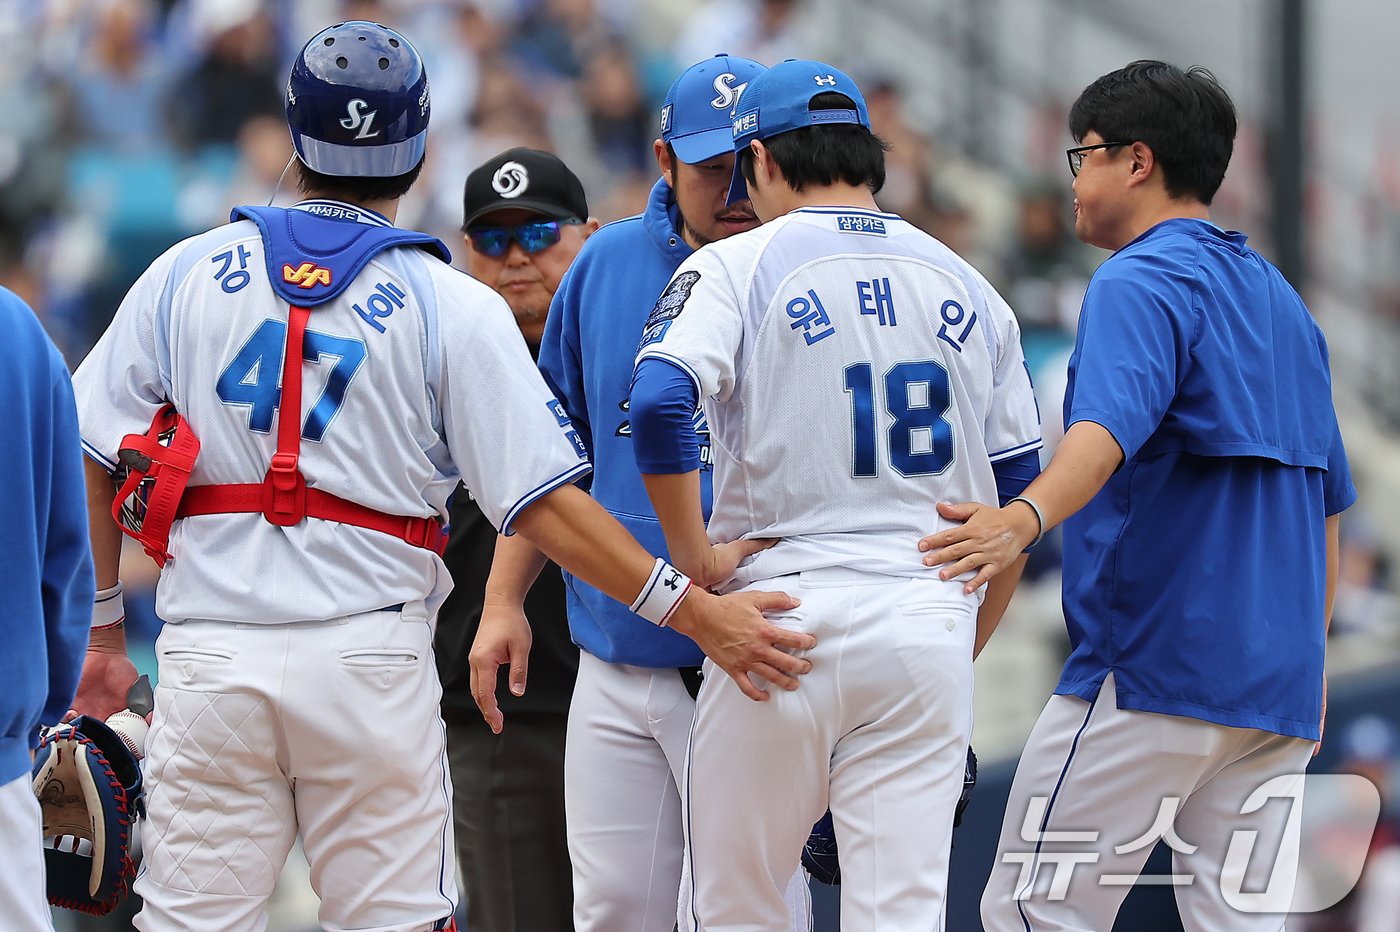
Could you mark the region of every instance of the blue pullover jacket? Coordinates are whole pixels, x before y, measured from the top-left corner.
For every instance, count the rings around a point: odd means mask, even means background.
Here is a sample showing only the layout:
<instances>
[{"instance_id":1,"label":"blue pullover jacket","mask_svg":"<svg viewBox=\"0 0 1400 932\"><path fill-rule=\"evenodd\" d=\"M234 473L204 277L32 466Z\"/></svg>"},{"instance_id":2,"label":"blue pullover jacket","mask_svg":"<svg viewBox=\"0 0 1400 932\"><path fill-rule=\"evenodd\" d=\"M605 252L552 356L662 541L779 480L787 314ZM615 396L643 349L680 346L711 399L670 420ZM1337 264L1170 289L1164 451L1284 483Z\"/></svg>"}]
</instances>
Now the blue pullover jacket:
<instances>
[{"instance_id":1,"label":"blue pullover jacket","mask_svg":"<svg viewBox=\"0 0 1400 932\"><path fill-rule=\"evenodd\" d=\"M0 287L0 324L6 332L6 365L0 368L0 405L8 418L3 437L8 493L0 499L0 525L8 532L0 538L0 587L6 606L0 617L0 775L1 785L31 773L30 751L36 746L39 726L57 724L73 701L86 652L94 593L94 576L89 544L85 486L75 404L67 367L31 310L14 294Z\"/></svg>"},{"instance_id":2,"label":"blue pullover jacket","mask_svg":"<svg viewBox=\"0 0 1400 932\"><path fill-rule=\"evenodd\" d=\"M585 443L593 466L591 493L649 551L665 557L665 540L641 479L633 452L628 401L635 357L646 318L679 265L693 252L679 233L679 217L670 185L659 179L642 214L604 226L587 241L564 278L552 302L539 357L540 368ZM604 661L647 667L699 666L704 657L693 641L669 629L659 628L586 583L565 573L568 590L568 614L572 637L578 645ZM708 519L712 497L708 431L701 416L696 416L696 429L700 442L703 509Z\"/></svg>"}]
</instances>

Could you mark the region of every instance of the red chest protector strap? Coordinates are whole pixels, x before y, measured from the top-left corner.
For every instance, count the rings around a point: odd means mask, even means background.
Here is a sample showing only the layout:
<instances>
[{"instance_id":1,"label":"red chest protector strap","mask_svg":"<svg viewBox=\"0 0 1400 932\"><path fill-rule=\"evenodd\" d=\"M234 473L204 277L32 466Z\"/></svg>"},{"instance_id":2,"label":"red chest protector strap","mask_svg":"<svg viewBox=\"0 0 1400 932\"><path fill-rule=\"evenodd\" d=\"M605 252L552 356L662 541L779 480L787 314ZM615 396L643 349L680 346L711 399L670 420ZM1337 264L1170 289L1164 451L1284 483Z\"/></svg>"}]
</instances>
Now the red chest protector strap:
<instances>
[{"instance_id":1,"label":"red chest protector strap","mask_svg":"<svg viewBox=\"0 0 1400 932\"><path fill-rule=\"evenodd\" d=\"M301 435L302 361L304 336L311 309L293 305L290 312L282 378L282 394L278 412L277 448L263 483L205 485L185 488L176 517L233 513L262 513L266 520L278 526L293 526L309 516L379 531L442 555L448 538L437 517L403 517L380 512L317 489L308 489L298 466Z\"/></svg>"}]
</instances>

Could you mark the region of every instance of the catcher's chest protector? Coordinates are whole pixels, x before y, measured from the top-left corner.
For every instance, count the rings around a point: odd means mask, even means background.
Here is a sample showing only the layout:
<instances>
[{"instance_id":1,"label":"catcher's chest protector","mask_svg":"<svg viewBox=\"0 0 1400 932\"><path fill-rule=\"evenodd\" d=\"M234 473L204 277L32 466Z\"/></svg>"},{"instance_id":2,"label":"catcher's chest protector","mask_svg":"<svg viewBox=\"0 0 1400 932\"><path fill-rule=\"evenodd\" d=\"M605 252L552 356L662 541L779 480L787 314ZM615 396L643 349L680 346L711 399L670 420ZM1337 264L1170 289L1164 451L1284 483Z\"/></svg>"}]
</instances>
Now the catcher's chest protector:
<instances>
[{"instance_id":1,"label":"catcher's chest protector","mask_svg":"<svg viewBox=\"0 0 1400 932\"><path fill-rule=\"evenodd\" d=\"M262 483L187 486L199 449L198 438L170 404L160 410L147 434L125 436L119 455L128 473L113 505L113 514L122 530L137 539L160 567L171 559L167 546L172 520L197 515L261 512L269 522L283 527L298 524L308 516L380 531L441 555L448 541L445 529L436 517L391 516L317 489L308 489L298 466L301 432L299 416L284 417L282 411L301 412L303 338L312 309L337 297L377 253L399 246L418 246L447 261L451 256L437 239L410 231L338 222L310 213L273 208L238 207L230 218L254 220L264 240L270 286L290 306L278 414L277 449ZM133 508L129 498L149 479L142 507ZM122 520L140 511L144 521ZM305 260L313 254L320 265Z\"/></svg>"}]
</instances>

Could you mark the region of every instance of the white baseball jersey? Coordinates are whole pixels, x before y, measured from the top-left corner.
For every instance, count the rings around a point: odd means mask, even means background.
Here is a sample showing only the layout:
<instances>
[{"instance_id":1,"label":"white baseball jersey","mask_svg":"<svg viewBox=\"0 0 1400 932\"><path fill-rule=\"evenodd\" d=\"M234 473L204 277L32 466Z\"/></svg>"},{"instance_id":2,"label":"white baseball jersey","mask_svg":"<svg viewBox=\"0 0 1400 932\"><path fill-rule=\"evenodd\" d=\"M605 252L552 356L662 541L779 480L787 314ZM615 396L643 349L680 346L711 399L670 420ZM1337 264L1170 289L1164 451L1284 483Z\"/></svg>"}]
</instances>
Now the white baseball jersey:
<instances>
[{"instance_id":1,"label":"white baseball jersey","mask_svg":"<svg viewBox=\"0 0 1400 932\"><path fill-rule=\"evenodd\" d=\"M391 515L448 517L447 500L461 478L494 524L503 529L536 497L588 471L576 438L533 363L504 300L486 286L415 248L396 248L378 253L337 298L312 310L305 338L300 468L308 485ZM162 403L172 401L203 444L189 485L262 482L274 450L289 305L269 289L263 242L253 221L243 220L185 240L164 253L132 287L109 328L73 377L85 452L112 469L124 435L145 432ZM279 528L255 513L194 516L175 522L157 597L157 612L167 620L203 619L255 623L326 619L423 599L433 614L452 585L440 557L384 533L315 518ZM386 224L377 215L340 205L360 222Z\"/></svg>"},{"instance_id":2,"label":"white baseball jersey","mask_svg":"<svg viewBox=\"0 0 1400 932\"><path fill-rule=\"evenodd\" d=\"M998 501L991 463L1040 448L1039 416L1019 340L1019 328L1008 306L983 277L948 248L895 215L849 208L802 208L757 229L704 247L680 267L648 324L639 358L656 357L677 364L695 381L709 422L714 460L714 505L708 533L714 542L756 537L780 537L780 544L757 555L735 578L738 583L835 565L901 577L937 573L921 563L916 540L946 525L934 510L938 501Z\"/></svg>"}]
</instances>

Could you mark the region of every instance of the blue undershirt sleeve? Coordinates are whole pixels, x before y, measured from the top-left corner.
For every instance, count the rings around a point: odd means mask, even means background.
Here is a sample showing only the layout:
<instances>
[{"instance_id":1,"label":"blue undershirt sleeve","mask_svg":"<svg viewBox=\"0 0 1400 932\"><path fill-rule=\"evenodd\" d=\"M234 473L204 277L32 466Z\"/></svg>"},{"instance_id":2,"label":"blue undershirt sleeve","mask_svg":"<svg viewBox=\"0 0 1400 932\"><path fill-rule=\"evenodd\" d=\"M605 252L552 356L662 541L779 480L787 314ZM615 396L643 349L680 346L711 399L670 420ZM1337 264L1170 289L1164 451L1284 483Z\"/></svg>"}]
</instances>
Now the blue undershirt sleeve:
<instances>
[{"instance_id":1,"label":"blue undershirt sleeve","mask_svg":"<svg viewBox=\"0 0 1400 932\"><path fill-rule=\"evenodd\" d=\"M992 468L996 481L999 506L1005 507L1011 499L1021 494L1025 489L1041 472L1039 450L1032 450L992 464Z\"/></svg>"},{"instance_id":2,"label":"blue undershirt sleeve","mask_svg":"<svg viewBox=\"0 0 1400 932\"><path fill-rule=\"evenodd\" d=\"M666 359L649 357L642 360L637 367L631 387L630 415L635 458L641 474L683 474L699 469L701 462L694 417L698 404L698 389L684 369Z\"/></svg>"}]
</instances>

